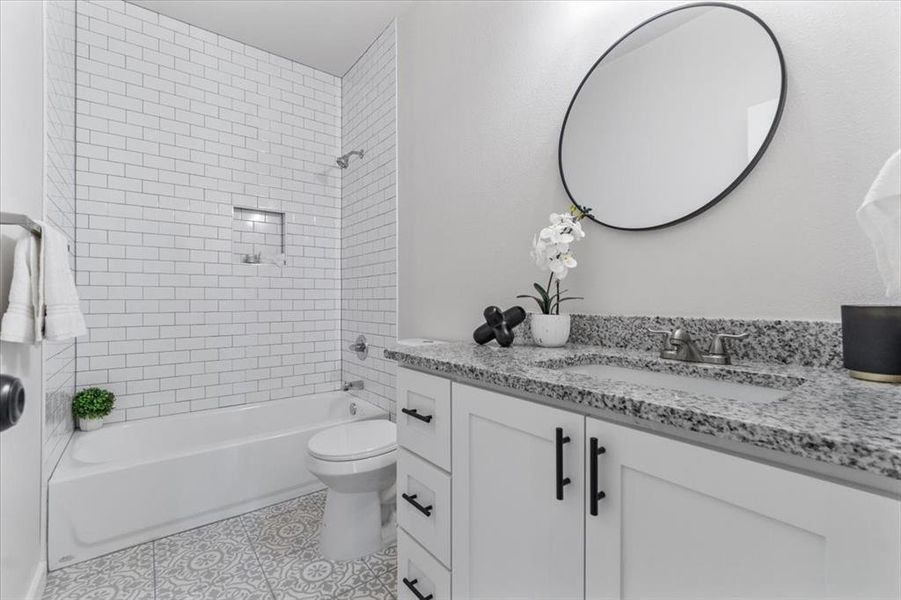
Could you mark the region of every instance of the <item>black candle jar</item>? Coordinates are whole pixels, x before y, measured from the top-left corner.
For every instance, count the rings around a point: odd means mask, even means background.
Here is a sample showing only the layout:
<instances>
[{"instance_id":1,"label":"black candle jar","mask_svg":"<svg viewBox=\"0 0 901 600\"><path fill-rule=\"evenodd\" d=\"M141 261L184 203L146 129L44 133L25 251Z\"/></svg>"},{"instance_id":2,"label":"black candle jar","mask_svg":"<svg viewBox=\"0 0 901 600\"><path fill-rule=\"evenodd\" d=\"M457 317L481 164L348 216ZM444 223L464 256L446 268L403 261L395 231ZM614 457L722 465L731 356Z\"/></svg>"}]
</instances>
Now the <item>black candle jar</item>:
<instances>
[{"instance_id":1,"label":"black candle jar","mask_svg":"<svg viewBox=\"0 0 901 600\"><path fill-rule=\"evenodd\" d=\"M872 381L895 383L901 383L901 306L846 306L841 306L844 367L849 369L851 377Z\"/></svg>"}]
</instances>

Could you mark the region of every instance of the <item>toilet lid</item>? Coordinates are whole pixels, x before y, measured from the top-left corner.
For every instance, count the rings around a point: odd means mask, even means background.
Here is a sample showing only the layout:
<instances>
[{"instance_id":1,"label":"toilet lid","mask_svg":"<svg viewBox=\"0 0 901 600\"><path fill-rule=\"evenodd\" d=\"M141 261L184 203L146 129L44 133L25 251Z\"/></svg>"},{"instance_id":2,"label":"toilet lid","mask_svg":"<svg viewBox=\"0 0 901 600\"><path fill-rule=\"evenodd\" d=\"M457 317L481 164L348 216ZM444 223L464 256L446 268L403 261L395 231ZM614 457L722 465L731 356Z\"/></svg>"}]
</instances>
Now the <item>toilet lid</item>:
<instances>
[{"instance_id":1,"label":"toilet lid","mask_svg":"<svg viewBox=\"0 0 901 600\"><path fill-rule=\"evenodd\" d=\"M313 436L308 443L308 450L311 455L322 460L339 461L346 461L367 458L384 454L396 448L396 425L386 419L378 419L353 422L336 426L320 432Z\"/></svg>"}]
</instances>

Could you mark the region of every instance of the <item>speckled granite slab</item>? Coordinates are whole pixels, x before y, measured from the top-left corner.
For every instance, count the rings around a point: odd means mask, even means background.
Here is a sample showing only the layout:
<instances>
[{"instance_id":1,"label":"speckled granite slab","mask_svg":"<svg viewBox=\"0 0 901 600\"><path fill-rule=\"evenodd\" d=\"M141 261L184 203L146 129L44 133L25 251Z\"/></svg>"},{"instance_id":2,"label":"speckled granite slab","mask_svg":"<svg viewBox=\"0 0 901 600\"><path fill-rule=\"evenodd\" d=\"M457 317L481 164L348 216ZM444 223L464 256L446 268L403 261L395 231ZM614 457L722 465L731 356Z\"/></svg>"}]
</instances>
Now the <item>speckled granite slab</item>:
<instances>
[{"instance_id":1,"label":"speckled granite slab","mask_svg":"<svg viewBox=\"0 0 901 600\"><path fill-rule=\"evenodd\" d=\"M493 343L481 347L467 341L419 347L393 347L384 352L402 366L417 368L526 394L615 412L622 415L844 467L848 467L901 481L901 386L851 380L842 370L745 362L737 366L716 366L663 360L650 352L572 345L557 350L519 344L505 349ZM752 403L604 379L584 374L562 371L558 368L581 364L607 364L726 380L787 390L785 397L766 403Z\"/></svg>"},{"instance_id":2,"label":"speckled granite slab","mask_svg":"<svg viewBox=\"0 0 901 600\"><path fill-rule=\"evenodd\" d=\"M671 330L683 326L699 343L705 351L716 333L751 333L747 340L727 342L729 350L736 362L749 361L816 367L840 368L842 364L841 326L839 322L784 320L745 320L678 317L620 316L572 314L570 343L592 345L614 348L625 348L657 352L663 343L660 335L648 333L647 328ZM527 343L531 341L527 320L516 332L517 338Z\"/></svg>"}]
</instances>

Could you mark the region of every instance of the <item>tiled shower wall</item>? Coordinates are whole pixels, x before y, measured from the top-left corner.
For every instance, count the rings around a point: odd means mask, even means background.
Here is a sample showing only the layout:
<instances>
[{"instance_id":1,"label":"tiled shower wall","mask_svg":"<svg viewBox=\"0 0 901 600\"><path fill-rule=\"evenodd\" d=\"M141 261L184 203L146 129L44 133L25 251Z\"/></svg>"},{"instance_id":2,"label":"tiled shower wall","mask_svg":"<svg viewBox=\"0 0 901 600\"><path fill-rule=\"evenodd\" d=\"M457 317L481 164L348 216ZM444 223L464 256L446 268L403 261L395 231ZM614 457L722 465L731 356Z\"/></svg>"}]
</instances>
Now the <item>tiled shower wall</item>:
<instances>
[{"instance_id":1,"label":"tiled shower wall","mask_svg":"<svg viewBox=\"0 0 901 600\"><path fill-rule=\"evenodd\" d=\"M365 389L354 393L394 413L395 364L382 356L383 347L396 338L396 76L395 26L392 22L343 78L342 127L342 152L364 149L364 158L351 157L349 167L342 172L342 297L341 301L343 369L345 380L363 379ZM348 348L360 333L365 335L371 347L368 357L362 361Z\"/></svg>"},{"instance_id":2,"label":"tiled shower wall","mask_svg":"<svg viewBox=\"0 0 901 600\"><path fill-rule=\"evenodd\" d=\"M118 0L78 3L77 116L77 279L90 334L78 340L78 386L99 385L112 389L119 397L113 420L142 418L338 389L340 378L340 174L334 159L340 153L341 79ZM235 206L284 213L286 264L238 265L232 252L233 210Z\"/></svg>"},{"instance_id":3,"label":"tiled shower wall","mask_svg":"<svg viewBox=\"0 0 901 600\"><path fill-rule=\"evenodd\" d=\"M75 154L76 32L75 28L76 12L75 0L49 0L44 6L46 24L44 33L45 63L45 145L45 207L47 220L63 232L70 245L70 261L74 267L75 233ZM43 343L45 386L44 436L43 445L43 474L48 478L59 458L73 429L70 406L75 384L75 340L63 342L47 342Z\"/></svg>"}]
</instances>

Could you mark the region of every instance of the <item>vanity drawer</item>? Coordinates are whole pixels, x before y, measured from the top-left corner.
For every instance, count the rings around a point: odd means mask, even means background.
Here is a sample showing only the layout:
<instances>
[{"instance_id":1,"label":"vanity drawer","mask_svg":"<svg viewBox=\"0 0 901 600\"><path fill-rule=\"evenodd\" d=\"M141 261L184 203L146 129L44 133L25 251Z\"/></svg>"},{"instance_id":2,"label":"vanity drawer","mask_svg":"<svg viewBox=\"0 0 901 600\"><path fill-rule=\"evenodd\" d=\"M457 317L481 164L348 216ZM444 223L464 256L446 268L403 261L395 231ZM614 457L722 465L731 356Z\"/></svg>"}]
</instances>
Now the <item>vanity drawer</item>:
<instances>
[{"instance_id":1,"label":"vanity drawer","mask_svg":"<svg viewBox=\"0 0 901 600\"><path fill-rule=\"evenodd\" d=\"M397 468L397 523L447 566L451 566L450 539L451 512L450 507L450 476L439 469L408 451L400 449L398 453Z\"/></svg>"},{"instance_id":2,"label":"vanity drawer","mask_svg":"<svg viewBox=\"0 0 901 600\"><path fill-rule=\"evenodd\" d=\"M397 376L397 436L398 444L449 472L451 466L450 451L451 417L451 382L447 379L407 369L399 368Z\"/></svg>"},{"instance_id":3,"label":"vanity drawer","mask_svg":"<svg viewBox=\"0 0 901 600\"><path fill-rule=\"evenodd\" d=\"M451 600L451 577L450 572L425 550L410 536L399 527L397 541L397 594L398 600L417 600L431 595L432 600ZM411 587L418 592L419 598L413 591Z\"/></svg>"}]
</instances>

